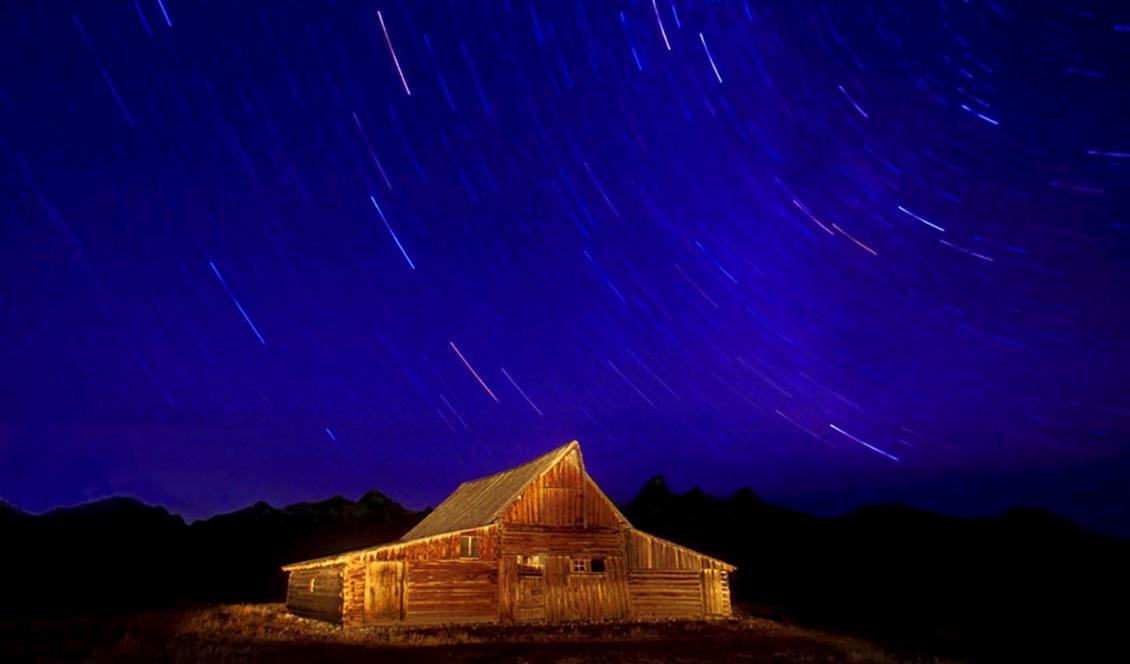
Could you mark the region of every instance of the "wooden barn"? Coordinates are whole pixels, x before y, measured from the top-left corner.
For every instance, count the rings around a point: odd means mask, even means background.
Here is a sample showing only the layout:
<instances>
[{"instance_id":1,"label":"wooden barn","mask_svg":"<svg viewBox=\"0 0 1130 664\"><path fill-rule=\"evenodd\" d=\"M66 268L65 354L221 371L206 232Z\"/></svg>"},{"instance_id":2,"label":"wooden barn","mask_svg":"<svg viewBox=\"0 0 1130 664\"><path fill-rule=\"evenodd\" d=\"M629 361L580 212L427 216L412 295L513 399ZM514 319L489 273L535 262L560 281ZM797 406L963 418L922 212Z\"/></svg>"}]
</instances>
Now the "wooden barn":
<instances>
[{"instance_id":1,"label":"wooden barn","mask_svg":"<svg viewBox=\"0 0 1130 664\"><path fill-rule=\"evenodd\" d=\"M515 468L463 484L403 538L394 542L284 566L289 575L287 605L292 613L351 626L394 622L421 623L492 621L546 621L723 617L731 615L729 576L735 566L635 529L585 471L579 444L575 441Z\"/></svg>"}]
</instances>

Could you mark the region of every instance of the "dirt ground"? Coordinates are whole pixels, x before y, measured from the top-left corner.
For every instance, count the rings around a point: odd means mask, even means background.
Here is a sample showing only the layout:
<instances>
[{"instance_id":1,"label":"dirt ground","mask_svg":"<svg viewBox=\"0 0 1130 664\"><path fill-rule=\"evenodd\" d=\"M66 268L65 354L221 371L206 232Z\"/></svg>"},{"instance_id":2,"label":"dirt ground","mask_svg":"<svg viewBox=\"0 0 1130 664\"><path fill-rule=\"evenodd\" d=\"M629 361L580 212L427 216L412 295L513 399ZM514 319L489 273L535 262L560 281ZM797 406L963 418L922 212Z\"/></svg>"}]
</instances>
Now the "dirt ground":
<instances>
[{"instance_id":1,"label":"dirt ground","mask_svg":"<svg viewBox=\"0 0 1130 664\"><path fill-rule=\"evenodd\" d=\"M910 654L896 654L865 641L749 617L710 623L680 622L616 623L517 626L507 625L403 627L346 629L289 615L281 604L227 605L122 616L71 618L64 620L0 620L0 662L430 662L514 664L618 662L661 663L738 662L794 664L848 663L853 664L942 664L942 660Z\"/></svg>"}]
</instances>

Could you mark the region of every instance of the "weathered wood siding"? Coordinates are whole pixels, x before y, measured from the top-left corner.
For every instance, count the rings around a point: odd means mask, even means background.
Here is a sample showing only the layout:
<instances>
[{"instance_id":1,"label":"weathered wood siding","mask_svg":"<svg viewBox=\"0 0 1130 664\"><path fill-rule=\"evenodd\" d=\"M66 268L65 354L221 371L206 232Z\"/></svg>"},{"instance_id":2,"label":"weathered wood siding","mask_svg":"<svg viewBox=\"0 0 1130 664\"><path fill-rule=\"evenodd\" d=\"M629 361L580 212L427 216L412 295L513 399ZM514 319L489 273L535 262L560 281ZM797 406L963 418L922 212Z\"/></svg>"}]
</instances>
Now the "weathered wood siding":
<instances>
[{"instance_id":1,"label":"weathered wood siding","mask_svg":"<svg viewBox=\"0 0 1130 664\"><path fill-rule=\"evenodd\" d=\"M505 525L500 531L499 554L503 556L541 554L587 556L602 556L623 555L624 549L623 535L619 529L611 528L558 528L535 525Z\"/></svg>"},{"instance_id":2,"label":"weathered wood siding","mask_svg":"<svg viewBox=\"0 0 1130 664\"><path fill-rule=\"evenodd\" d=\"M522 492L519 498L509 505L504 512L502 519L504 523L549 525L556 526L582 526L584 515L583 505L582 470L579 455L575 452L570 452L541 476L530 483Z\"/></svg>"},{"instance_id":3,"label":"weathered wood siding","mask_svg":"<svg viewBox=\"0 0 1130 664\"><path fill-rule=\"evenodd\" d=\"M622 516L614 505L586 473L583 477L583 494L584 526L589 527L608 527L627 526L628 522Z\"/></svg>"},{"instance_id":4,"label":"weathered wood siding","mask_svg":"<svg viewBox=\"0 0 1130 664\"><path fill-rule=\"evenodd\" d=\"M721 571L722 612L722 615L728 617L733 615L731 596L729 573L728 571Z\"/></svg>"},{"instance_id":5,"label":"weathered wood siding","mask_svg":"<svg viewBox=\"0 0 1130 664\"><path fill-rule=\"evenodd\" d=\"M624 535L619 528L602 527L598 528L560 527L526 524L503 524L500 534L500 585L501 617L505 620L595 620L627 617L629 610ZM573 572L572 560L583 560L588 570L594 558L602 559L606 568L603 573ZM525 556L539 556L541 561L541 569L521 565L518 560Z\"/></svg>"},{"instance_id":6,"label":"weathered wood siding","mask_svg":"<svg viewBox=\"0 0 1130 664\"><path fill-rule=\"evenodd\" d=\"M499 528L493 525L450 534L442 535L400 545L395 545L357 554L367 560L451 560L460 558L460 537L465 536L477 536L479 540L478 560L497 560Z\"/></svg>"},{"instance_id":7,"label":"weathered wood siding","mask_svg":"<svg viewBox=\"0 0 1130 664\"><path fill-rule=\"evenodd\" d=\"M461 535L471 535L479 537L479 562L487 562L497 570L499 532L495 525L448 535L444 535L406 544L359 552L350 558L345 565L343 593L344 601L343 622L347 625L387 622L385 618L379 617L379 612L365 610L367 597L372 610L374 596L370 592L387 597L388 591L369 591L367 586L374 581L369 564L380 561L405 561L401 614L408 620L411 597L407 591L414 561L459 561ZM458 620L461 612L457 611L449 620Z\"/></svg>"},{"instance_id":8,"label":"weathered wood siding","mask_svg":"<svg viewBox=\"0 0 1130 664\"><path fill-rule=\"evenodd\" d=\"M627 544L629 560L629 568L634 570L643 569L725 569L725 564L677 544L632 529L627 531Z\"/></svg>"},{"instance_id":9,"label":"weathered wood siding","mask_svg":"<svg viewBox=\"0 0 1130 664\"><path fill-rule=\"evenodd\" d=\"M499 568L496 561L444 560L424 561L407 562L407 593L404 618L408 622L426 623L490 621L499 620Z\"/></svg>"},{"instance_id":10,"label":"weathered wood siding","mask_svg":"<svg viewBox=\"0 0 1130 664\"><path fill-rule=\"evenodd\" d=\"M337 623L341 623L343 602L342 589L342 565L335 565L291 572L288 579L288 584L286 605L291 612L297 615Z\"/></svg>"},{"instance_id":11,"label":"weathered wood siding","mask_svg":"<svg viewBox=\"0 0 1130 664\"><path fill-rule=\"evenodd\" d=\"M401 620L405 617L405 590L406 582L405 561L372 561L365 564L365 587L363 613L363 618L366 623Z\"/></svg>"},{"instance_id":12,"label":"weathered wood siding","mask_svg":"<svg viewBox=\"0 0 1130 664\"><path fill-rule=\"evenodd\" d=\"M579 452L573 451L565 456L555 465L528 485L517 500L507 507L502 516L503 524L534 524L546 526L583 527L614 527L622 522L615 508L584 471Z\"/></svg>"},{"instance_id":13,"label":"weathered wood siding","mask_svg":"<svg viewBox=\"0 0 1130 664\"><path fill-rule=\"evenodd\" d=\"M628 557L630 598L633 615L641 617L679 617L732 616L728 570L725 564L679 545L632 529L626 532Z\"/></svg>"},{"instance_id":14,"label":"weathered wood siding","mask_svg":"<svg viewBox=\"0 0 1130 664\"><path fill-rule=\"evenodd\" d=\"M524 622L545 620L547 616L546 609L546 583L544 561L537 564L523 564L518 556L505 556L500 562L500 616L502 620Z\"/></svg>"},{"instance_id":15,"label":"weathered wood siding","mask_svg":"<svg viewBox=\"0 0 1130 664\"><path fill-rule=\"evenodd\" d=\"M604 573L574 572L570 568L571 558L564 556L548 558L547 566L546 607L547 619L551 621L582 620L602 620L623 618L629 616L629 595L625 562L622 557L604 557L605 569Z\"/></svg>"},{"instance_id":16,"label":"weathered wood siding","mask_svg":"<svg viewBox=\"0 0 1130 664\"><path fill-rule=\"evenodd\" d=\"M628 584L632 614L637 617L646 618L699 618L705 616L702 576L701 570L681 569L643 569L630 571L628 575Z\"/></svg>"}]
</instances>

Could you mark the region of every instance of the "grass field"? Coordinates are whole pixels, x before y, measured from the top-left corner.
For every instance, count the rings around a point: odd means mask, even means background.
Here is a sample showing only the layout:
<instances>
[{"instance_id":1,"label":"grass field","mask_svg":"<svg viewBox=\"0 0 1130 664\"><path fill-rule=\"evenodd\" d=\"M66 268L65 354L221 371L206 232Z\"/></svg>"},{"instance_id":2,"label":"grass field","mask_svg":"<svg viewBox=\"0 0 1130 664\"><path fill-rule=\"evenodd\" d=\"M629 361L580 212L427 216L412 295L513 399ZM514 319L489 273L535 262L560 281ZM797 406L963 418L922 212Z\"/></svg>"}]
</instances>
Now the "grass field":
<instances>
[{"instance_id":1,"label":"grass field","mask_svg":"<svg viewBox=\"0 0 1130 664\"><path fill-rule=\"evenodd\" d=\"M594 662L724 662L892 664L926 663L941 664L942 660L893 653L865 641L749 617L724 622L670 622L503 626L497 625L370 628L345 629L289 615L281 604L227 605L120 616L55 620L0 620L0 662L130 662L153 661L186 662L466 662L519 663L564 662L575 664Z\"/></svg>"}]
</instances>

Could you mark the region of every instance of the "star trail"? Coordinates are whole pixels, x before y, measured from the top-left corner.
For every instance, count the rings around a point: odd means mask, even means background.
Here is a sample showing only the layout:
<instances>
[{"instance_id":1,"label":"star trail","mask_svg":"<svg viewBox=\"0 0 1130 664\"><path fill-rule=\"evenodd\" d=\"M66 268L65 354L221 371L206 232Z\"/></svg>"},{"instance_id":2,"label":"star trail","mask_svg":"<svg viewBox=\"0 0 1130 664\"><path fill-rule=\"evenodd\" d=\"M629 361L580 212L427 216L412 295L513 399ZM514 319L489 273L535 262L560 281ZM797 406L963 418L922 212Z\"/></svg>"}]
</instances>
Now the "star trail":
<instances>
[{"instance_id":1,"label":"star trail","mask_svg":"<svg viewBox=\"0 0 1130 664\"><path fill-rule=\"evenodd\" d=\"M846 509L865 496L914 500L958 512L1036 501L1077 516L1130 501L1126 482L1108 499L1080 484L1051 495L1036 483L1067 469L1126 467L1130 405L1130 157L1130 15L1119 3L982 0L778 2L684 0L298 3L123 0L111 2L8 3L0 12L0 497L31 510L124 492L197 516L263 499L276 503L379 489L416 508L443 498L467 474L487 474L574 438L613 497L627 500L646 478L662 472L675 487L727 493L743 485L774 499ZM1008 495L951 499L965 482L1011 477Z\"/></svg>"}]
</instances>

